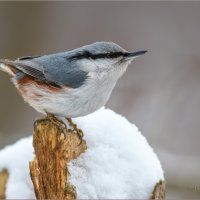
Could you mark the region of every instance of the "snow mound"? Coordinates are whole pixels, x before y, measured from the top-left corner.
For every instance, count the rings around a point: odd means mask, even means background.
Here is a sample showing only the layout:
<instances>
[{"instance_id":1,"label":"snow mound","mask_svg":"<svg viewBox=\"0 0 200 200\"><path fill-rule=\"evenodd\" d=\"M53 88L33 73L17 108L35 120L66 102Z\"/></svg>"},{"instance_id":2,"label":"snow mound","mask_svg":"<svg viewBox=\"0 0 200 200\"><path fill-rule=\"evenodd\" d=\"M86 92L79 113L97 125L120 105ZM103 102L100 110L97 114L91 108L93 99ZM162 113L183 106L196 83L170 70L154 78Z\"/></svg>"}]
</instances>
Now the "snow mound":
<instances>
[{"instance_id":1,"label":"snow mound","mask_svg":"<svg viewBox=\"0 0 200 200\"><path fill-rule=\"evenodd\" d=\"M6 147L2 150L0 152L0 171L3 169L7 169L9 173L9 177L6 190L6 198L9 199L35 199L35 195L34 193L32 184L29 173L29 161L33 159L33 154L34 150L32 146L32 137L29 137L21 139L14 144Z\"/></svg>"},{"instance_id":2,"label":"snow mound","mask_svg":"<svg viewBox=\"0 0 200 200\"><path fill-rule=\"evenodd\" d=\"M85 117L73 119L84 132L84 138L87 142L87 151L69 164L69 171L71 175L70 180L71 183L76 186L78 197L78 199L110 199L108 198L115 199L146 199L150 198L151 194L156 183L160 180L164 180L162 167L156 155L145 139L138 130L136 126L132 124L123 117L108 109L103 108ZM35 198L32 185L29 174L29 161L33 158L32 137L28 137L20 140L14 144L6 147L0 151L0 170L6 168L9 172L9 180L7 185L6 196L9 199L31 199Z\"/></svg>"}]
</instances>

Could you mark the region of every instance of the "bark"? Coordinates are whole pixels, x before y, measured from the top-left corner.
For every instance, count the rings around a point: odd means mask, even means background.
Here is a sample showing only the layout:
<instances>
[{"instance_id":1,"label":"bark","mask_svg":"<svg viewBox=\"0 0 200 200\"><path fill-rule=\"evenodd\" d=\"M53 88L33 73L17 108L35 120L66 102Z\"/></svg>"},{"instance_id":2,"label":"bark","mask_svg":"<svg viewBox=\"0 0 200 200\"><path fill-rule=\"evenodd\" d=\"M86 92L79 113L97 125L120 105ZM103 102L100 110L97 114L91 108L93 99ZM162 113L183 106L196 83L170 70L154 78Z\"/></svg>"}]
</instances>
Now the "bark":
<instances>
[{"instance_id":1,"label":"bark","mask_svg":"<svg viewBox=\"0 0 200 200\"><path fill-rule=\"evenodd\" d=\"M83 139L82 143L80 138L75 131L65 128L61 128L50 121L51 120L46 119L36 123L33 138L33 144L35 151L35 156L34 160L30 162L30 173L32 181L34 186L35 194L37 199L60 199L71 200L77 198L76 192L76 188L69 181L69 177L70 175L68 171L67 165L69 161L78 157L82 153L86 150L86 143Z\"/></svg>"},{"instance_id":2,"label":"bark","mask_svg":"<svg viewBox=\"0 0 200 200\"><path fill-rule=\"evenodd\" d=\"M166 193L165 182L163 181L159 181L155 186L153 191L152 194L151 200L165 200L166 198Z\"/></svg>"},{"instance_id":3,"label":"bark","mask_svg":"<svg viewBox=\"0 0 200 200\"><path fill-rule=\"evenodd\" d=\"M4 199L7 197L5 196L6 190L6 186L8 179L9 176L7 170L4 170L0 172L0 199Z\"/></svg>"}]
</instances>

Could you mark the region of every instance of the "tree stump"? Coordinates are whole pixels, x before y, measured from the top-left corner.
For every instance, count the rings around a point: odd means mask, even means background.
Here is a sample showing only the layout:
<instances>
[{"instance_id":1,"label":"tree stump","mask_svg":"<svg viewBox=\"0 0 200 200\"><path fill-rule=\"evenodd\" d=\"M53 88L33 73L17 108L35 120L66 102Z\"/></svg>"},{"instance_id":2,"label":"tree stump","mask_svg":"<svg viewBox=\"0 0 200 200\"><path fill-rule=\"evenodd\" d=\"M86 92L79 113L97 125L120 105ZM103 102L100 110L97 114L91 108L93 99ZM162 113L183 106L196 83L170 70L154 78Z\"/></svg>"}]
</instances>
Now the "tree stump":
<instances>
[{"instance_id":1,"label":"tree stump","mask_svg":"<svg viewBox=\"0 0 200 200\"><path fill-rule=\"evenodd\" d=\"M71 200L76 199L76 187L69 183L69 177L70 175L67 168L69 161L76 158L87 149L85 141L80 139L80 138L76 132L70 129L64 128L60 128L48 119L40 120L36 123L33 138L33 144L35 151L35 156L34 160L30 162L30 173L32 181L34 186L35 194L37 199L48 199Z\"/></svg>"},{"instance_id":2,"label":"tree stump","mask_svg":"<svg viewBox=\"0 0 200 200\"><path fill-rule=\"evenodd\" d=\"M87 149L86 143L83 139L82 143L80 138L76 132L70 129L65 128L61 128L54 123L52 123L50 119L46 118L47 119L40 120L36 122L33 138L33 144L35 151L35 157L33 161L30 161L30 173L34 188L36 197L38 199L46 199L73 200L77 198L76 187L69 183L69 178L70 175L68 171L67 165L71 160L76 158ZM151 196L149 199L152 200L166 200L166 190L164 181L159 181L155 186ZM0 199L4 199L6 198L5 194L7 181L9 177L8 171L6 169L0 172Z\"/></svg>"},{"instance_id":3,"label":"tree stump","mask_svg":"<svg viewBox=\"0 0 200 200\"><path fill-rule=\"evenodd\" d=\"M165 200L166 198L166 191L165 182L160 180L155 186L153 191L152 194L151 200Z\"/></svg>"},{"instance_id":4,"label":"tree stump","mask_svg":"<svg viewBox=\"0 0 200 200\"><path fill-rule=\"evenodd\" d=\"M8 176L9 178L8 171L5 169L1 171L0 174L0 199L5 199L6 198L5 194L7 181L8 181Z\"/></svg>"}]
</instances>

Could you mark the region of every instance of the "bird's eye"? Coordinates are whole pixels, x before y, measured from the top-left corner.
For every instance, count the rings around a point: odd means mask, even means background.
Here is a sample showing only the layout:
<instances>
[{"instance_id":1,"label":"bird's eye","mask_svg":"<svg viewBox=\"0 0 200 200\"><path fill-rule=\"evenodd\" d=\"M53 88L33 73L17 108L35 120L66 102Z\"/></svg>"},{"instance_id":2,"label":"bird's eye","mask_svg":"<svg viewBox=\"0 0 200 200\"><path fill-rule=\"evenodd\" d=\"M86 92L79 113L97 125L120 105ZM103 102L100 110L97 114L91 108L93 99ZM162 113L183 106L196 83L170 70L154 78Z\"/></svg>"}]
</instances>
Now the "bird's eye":
<instances>
[{"instance_id":1,"label":"bird's eye","mask_svg":"<svg viewBox=\"0 0 200 200\"><path fill-rule=\"evenodd\" d=\"M107 53L106 56L108 58L112 57L111 56L111 53Z\"/></svg>"}]
</instances>

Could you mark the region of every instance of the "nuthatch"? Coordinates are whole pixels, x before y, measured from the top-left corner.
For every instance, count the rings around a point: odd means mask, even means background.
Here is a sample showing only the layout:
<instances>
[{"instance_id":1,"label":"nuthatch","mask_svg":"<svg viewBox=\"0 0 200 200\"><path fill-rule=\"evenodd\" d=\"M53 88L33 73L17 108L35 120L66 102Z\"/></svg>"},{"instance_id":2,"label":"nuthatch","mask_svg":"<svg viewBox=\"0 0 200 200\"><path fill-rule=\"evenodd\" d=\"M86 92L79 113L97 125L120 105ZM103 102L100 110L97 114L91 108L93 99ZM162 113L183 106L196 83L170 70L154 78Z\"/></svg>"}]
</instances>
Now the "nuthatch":
<instances>
[{"instance_id":1,"label":"nuthatch","mask_svg":"<svg viewBox=\"0 0 200 200\"><path fill-rule=\"evenodd\" d=\"M69 51L48 55L40 56L26 57L20 58L14 61L8 60L0 60L0 69L11 75L13 82L26 102L27 102L38 111L42 113L50 113L56 116L68 117L69 118L84 116L95 111L106 104L117 81L122 76L133 59L147 52L147 51L128 52L116 44L111 42L98 42Z\"/></svg>"}]
</instances>

